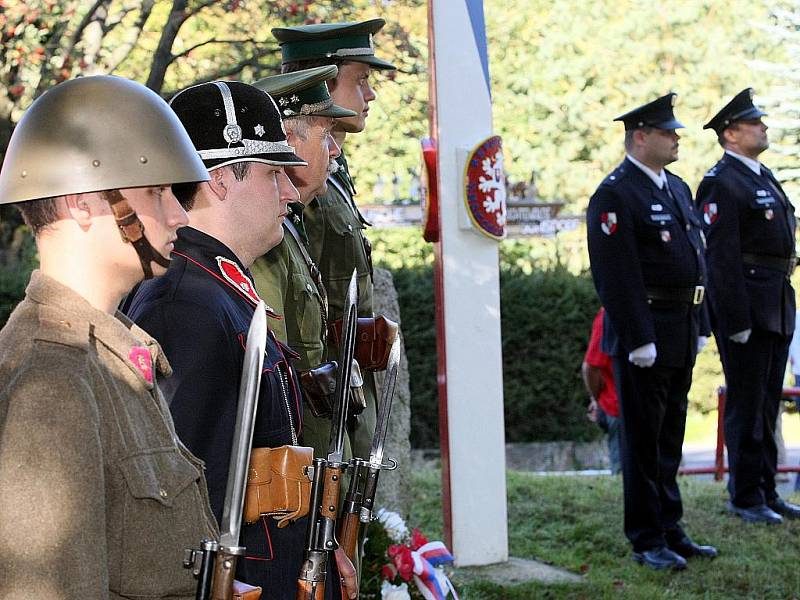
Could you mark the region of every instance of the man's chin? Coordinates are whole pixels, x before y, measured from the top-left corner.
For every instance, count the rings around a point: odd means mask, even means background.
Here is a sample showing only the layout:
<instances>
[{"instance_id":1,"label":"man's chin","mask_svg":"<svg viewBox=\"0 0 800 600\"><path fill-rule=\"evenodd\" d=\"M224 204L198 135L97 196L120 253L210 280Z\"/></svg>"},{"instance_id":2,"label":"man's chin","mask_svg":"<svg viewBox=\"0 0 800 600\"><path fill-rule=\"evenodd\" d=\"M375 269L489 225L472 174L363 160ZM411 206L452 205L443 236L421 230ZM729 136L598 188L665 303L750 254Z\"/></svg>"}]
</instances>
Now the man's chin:
<instances>
[{"instance_id":1,"label":"man's chin","mask_svg":"<svg viewBox=\"0 0 800 600\"><path fill-rule=\"evenodd\" d=\"M354 117L350 117L338 119L336 124L337 128L349 134L360 133L365 129L366 123L366 117L362 116L356 116Z\"/></svg>"}]
</instances>

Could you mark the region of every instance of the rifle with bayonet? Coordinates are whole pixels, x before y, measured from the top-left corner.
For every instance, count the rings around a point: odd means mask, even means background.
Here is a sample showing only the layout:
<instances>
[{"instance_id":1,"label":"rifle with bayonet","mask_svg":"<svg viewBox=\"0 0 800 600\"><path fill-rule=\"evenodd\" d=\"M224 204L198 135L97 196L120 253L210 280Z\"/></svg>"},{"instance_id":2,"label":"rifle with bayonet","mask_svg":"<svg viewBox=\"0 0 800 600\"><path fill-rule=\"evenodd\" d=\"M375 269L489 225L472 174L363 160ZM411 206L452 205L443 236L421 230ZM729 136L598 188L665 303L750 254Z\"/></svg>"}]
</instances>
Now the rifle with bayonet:
<instances>
[{"instance_id":1,"label":"rifle with bayonet","mask_svg":"<svg viewBox=\"0 0 800 600\"><path fill-rule=\"evenodd\" d=\"M191 570L197 580L196 600L229 600L233 598L234 577L238 558L244 554L245 548L239 545L239 541L248 469L264 359L267 340L267 319L264 301L260 301L256 308L248 331L236 417L233 443L231 451L219 542L206 539L202 541L200 549L186 549L184 559L184 567Z\"/></svg>"},{"instance_id":2,"label":"rifle with bayonet","mask_svg":"<svg viewBox=\"0 0 800 600\"><path fill-rule=\"evenodd\" d=\"M343 460L352 364L356 335L358 290L357 285L357 274L354 270L348 287L343 320L343 332L338 365L334 402L335 410L332 423L330 448L327 458L315 458L305 556L298 582L297 600L323 600L328 564L339 545L335 532L338 513L339 496L342 478L348 466Z\"/></svg>"},{"instance_id":3,"label":"rifle with bayonet","mask_svg":"<svg viewBox=\"0 0 800 600\"><path fill-rule=\"evenodd\" d=\"M339 529L339 540L347 556L353 561L355 556L362 527L366 529L372 518L379 474L383 470L395 470L398 463L389 457L388 463L383 463L385 441L388 429L389 418L395 390L400 358L400 340L397 336L392 345L387 366L369 459L354 458L351 462L350 484L345 499Z\"/></svg>"}]
</instances>

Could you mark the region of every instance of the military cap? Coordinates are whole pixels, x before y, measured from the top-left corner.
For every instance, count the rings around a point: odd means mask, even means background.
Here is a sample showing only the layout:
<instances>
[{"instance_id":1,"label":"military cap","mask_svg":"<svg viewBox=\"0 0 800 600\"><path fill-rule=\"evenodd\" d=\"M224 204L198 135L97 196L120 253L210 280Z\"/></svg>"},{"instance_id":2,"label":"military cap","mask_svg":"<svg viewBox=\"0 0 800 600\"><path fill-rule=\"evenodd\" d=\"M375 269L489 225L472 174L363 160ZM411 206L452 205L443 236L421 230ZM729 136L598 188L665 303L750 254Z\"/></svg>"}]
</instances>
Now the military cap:
<instances>
[{"instance_id":1,"label":"military cap","mask_svg":"<svg viewBox=\"0 0 800 600\"><path fill-rule=\"evenodd\" d=\"M326 59L338 59L365 63L376 69L395 70L396 66L375 56L372 37L385 25L385 19L377 18L361 22L327 23L278 28L272 28L272 33L279 42L282 53L282 65L288 62Z\"/></svg>"},{"instance_id":2,"label":"military cap","mask_svg":"<svg viewBox=\"0 0 800 600\"><path fill-rule=\"evenodd\" d=\"M630 111L614 119L614 121L623 121L626 131L647 127L652 127L660 129L673 129L684 128L684 125L677 121L673 112L673 108L677 94L673 93L669 93L651 102Z\"/></svg>"},{"instance_id":3,"label":"military cap","mask_svg":"<svg viewBox=\"0 0 800 600\"><path fill-rule=\"evenodd\" d=\"M719 134L725 129L737 121L755 119L768 114L755 107L752 101L755 91L751 88L746 88L740 92L735 96L707 123L703 127L703 129L712 129Z\"/></svg>"},{"instance_id":4,"label":"military cap","mask_svg":"<svg viewBox=\"0 0 800 600\"><path fill-rule=\"evenodd\" d=\"M201 159L209 170L237 162L259 162L283 166L308 165L294 153L294 148L288 144L278 108L273 99L266 93L251 85L235 81L216 81L196 85L181 91L171 99L170 105L185 127Z\"/></svg>"},{"instance_id":5,"label":"military cap","mask_svg":"<svg viewBox=\"0 0 800 600\"><path fill-rule=\"evenodd\" d=\"M28 108L13 132L0 171L0 204L14 203L42 198L123 188L153 186L208 180L207 170L199 159L183 126L161 97L141 84L114 76L89 76L66 81L49 89Z\"/></svg>"},{"instance_id":6,"label":"military cap","mask_svg":"<svg viewBox=\"0 0 800 600\"><path fill-rule=\"evenodd\" d=\"M256 81L253 85L271 95L278 105L280 111L284 118L305 115L337 118L342 117L351 117L357 115L354 111L335 105L330 95L326 82L337 75L339 69L334 65L328 65L310 69L272 76Z\"/></svg>"}]
</instances>

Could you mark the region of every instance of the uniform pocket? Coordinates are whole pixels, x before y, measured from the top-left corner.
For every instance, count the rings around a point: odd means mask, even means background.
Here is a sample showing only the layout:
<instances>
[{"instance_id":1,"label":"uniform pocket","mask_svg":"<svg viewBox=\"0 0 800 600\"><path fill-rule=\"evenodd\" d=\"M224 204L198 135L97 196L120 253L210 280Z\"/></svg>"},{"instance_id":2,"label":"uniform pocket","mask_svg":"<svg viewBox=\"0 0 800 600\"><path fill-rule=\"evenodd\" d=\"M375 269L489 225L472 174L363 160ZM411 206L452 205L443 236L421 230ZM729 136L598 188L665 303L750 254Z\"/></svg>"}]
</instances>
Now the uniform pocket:
<instances>
[{"instance_id":1,"label":"uniform pocket","mask_svg":"<svg viewBox=\"0 0 800 600\"><path fill-rule=\"evenodd\" d=\"M203 508L204 503L199 486L201 475L198 469L178 453L177 447L144 450L120 460L118 464L127 488L121 524L122 546L120 561L120 595L144 598L193 593L195 582L189 571L182 568L183 549L196 546L207 534Z\"/></svg>"},{"instance_id":2,"label":"uniform pocket","mask_svg":"<svg viewBox=\"0 0 800 600\"><path fill-rule=\"evenodd\" d=\"M293 290L298 331L297 334L301 343L315 345L319 345L321 341L322 328L321 309L321 299L317 289L310 277L302 273L293 273L292 278L292 286Z\"/></svg>"}]
</instances>

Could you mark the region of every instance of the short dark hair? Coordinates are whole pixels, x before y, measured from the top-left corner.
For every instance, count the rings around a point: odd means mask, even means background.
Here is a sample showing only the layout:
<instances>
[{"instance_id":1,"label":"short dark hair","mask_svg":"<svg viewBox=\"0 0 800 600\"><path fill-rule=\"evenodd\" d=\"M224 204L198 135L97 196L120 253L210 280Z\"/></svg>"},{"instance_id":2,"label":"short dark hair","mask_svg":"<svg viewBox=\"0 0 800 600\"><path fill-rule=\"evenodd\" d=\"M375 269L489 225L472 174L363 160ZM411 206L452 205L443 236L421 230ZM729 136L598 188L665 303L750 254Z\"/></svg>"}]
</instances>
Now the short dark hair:
<instances>
[{"instance_id":1,"label":"short dark hair","mask_svg":"<svg viewBox=\"0 0 800 600\"><path fill-rule=\"evenodd\" d=\"M344 60L331 58L317 58L319 59L301 60L289 61L281 65L281 73L287 73L324 66L333 65L340 67Z\"/></svg>"},{"instance_id":2,"label":"short dark hair","mask_svg":"<svg viewBox=\"0 0 800 600\"><path fill-rule=\"evenodd\" d=\"M22 216L25 223L31 230L34 235L36 235L45 228L58 220L58 211L56 203L56 198L46 198L17 203L16 205Z\"/></svg>"},{"instance_id":3,"label":"short dark hair","mask_svg":"<svg viewBox=\"0 0 800 600\"><path fill-rule=\"evenodd\" d=\"M173 193L184 210L191 211L194 205L196 196L199 186L198 182L173 184L171 187ZM237 181L243 181L250 173L251 161L244 161L235 163L219 168L229 168L233 174Z\"/></svg>"}]
</instances>

